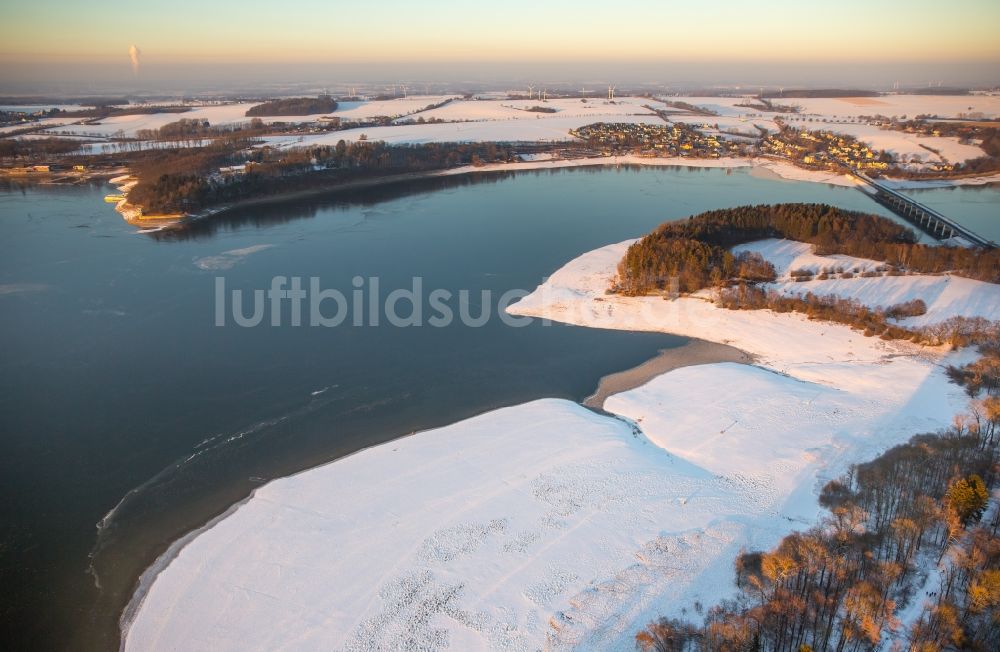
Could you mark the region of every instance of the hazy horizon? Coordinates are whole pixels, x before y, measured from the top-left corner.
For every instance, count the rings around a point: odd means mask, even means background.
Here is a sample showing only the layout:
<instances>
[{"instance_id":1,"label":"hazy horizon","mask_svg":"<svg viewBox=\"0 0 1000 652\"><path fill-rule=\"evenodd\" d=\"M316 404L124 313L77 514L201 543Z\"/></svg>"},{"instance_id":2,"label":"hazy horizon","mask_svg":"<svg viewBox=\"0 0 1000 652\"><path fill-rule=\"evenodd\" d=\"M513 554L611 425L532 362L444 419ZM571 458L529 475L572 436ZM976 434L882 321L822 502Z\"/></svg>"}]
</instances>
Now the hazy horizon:
<instances>
[{"instance_id":1,"label":"hazy horizon","mask_svg":"<svg viewBox=\"0 0 1000 652\"><path fill-rule=\"evenodd\" d=\"M177 93L400 82L501 85L532 81L555 84L609 83L685 88L740 85L849 86L875 89L935 85L976 87L1000 85L1000 40L995 38L995 25L1000 24L1000 5L974 0L955 0L946 13L930 1L869 3L856 0L802 6L782 0L753 4L719 0L710 6L627 0L614 4L556 1L538 7L524 0L507 0L500 9L444 0L416 5L392 0L370 5L338 5L307 0L286 4L221 2L209 5L180 0L165 6L144 6L118 1L103 4L100 9L76 3L43 0L10 6L0 29L0 91L7 94L127 92L132 93Z\"/></svg>"},{"instance_id":2,"label":"hazy horizon","mask_svg":"<svg viewBox=\"0 0 1000 652\"><path fill-rule=\"evenodd\" d=\"M133 76L127 64L43 64L23 65L12 75L8 70L0 81L0 93L15 95L50 94L98 94L102 93L155 94L244 91L258 93L368 85L374 87L404 82L412 84L410 93L465 87L505 89L528 82L549 85L552 89L611 83L621 86L684 90L715 87L745 88L755 92L759 86L832 87L885 90L898 83L900 88L947 87L988 87L1000 84L1000 62L950 64L932 63L857 65L718 62L668 62L568 63L540 62L528 65L504 62L365 64L144 64L141 76Z\"/></svg>"}]
</instances>

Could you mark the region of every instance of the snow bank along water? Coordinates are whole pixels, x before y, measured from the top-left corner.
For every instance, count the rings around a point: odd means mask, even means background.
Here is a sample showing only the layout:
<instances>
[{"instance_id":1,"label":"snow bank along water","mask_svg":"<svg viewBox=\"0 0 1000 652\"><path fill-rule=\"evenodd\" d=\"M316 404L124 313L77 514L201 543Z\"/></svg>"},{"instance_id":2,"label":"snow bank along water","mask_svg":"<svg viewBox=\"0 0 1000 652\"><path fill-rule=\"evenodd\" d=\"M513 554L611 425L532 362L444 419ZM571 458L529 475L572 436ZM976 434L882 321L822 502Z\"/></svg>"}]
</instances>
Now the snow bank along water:
<instances>
[{"instance_id":1,"label":"snow bank along water","mask_svg":"<svg viewBox=\"0 0 1000 652\"><path fill-rule=\"evenodd\" d=\"M291 649L538 649L631 647L634 634L652 617L690 612L696 601L708 606L732 592L732 561L742 548L768 548L790 531L816 521L816 494L825 481L915 433L945 427L965 405L964 393L946 380L942 364L973 357L869 338L840 325L811 321L800 315L717 309L703 294L669 301L655 297L623 297L604 293L630 241L601 248L571 261L510 311L587 326L673 332L731 344L756 356L760 367L726 363L680 368L605 401L605 408L623 419L601 416L566 400L543 400L501 410L373 448L262 487L246 502L179 549L135 607L124 641L125 649L242 649L246 646ZM983 303L984 283L951 288L962 296L930 304L928 314L943 318ZM780 273L813 254L793 243L769 241L748 245L774 259ZM925 277L878 277L861 298L897 292L878 288L887 281L918 283Z\"/></svg>"}]
</instances>

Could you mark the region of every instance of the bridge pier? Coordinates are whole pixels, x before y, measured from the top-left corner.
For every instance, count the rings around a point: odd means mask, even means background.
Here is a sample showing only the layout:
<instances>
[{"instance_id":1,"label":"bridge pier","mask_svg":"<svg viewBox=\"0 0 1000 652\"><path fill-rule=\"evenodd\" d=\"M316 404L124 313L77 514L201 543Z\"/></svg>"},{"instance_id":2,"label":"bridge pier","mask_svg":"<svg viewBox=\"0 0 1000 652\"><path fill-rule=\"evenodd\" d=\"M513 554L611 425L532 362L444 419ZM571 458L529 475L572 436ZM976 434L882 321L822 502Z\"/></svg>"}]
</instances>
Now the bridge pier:
<instances>
[{"instance_id":1,"label":"bridge pier","mask_svg":"<svg viewBox=\"0 0 1000 652\"><path fill-rule=\"evenodd\" d=\"M945 240L959 236L976 245L988 248L996 247L994 243L953 222L946 217L910 198L895 191L883 186L873 179L859 172L851 170L852 174L876 190L873 198L908 222L918 227L929 235L939 240Z\"/></svg>"}]
</instances>

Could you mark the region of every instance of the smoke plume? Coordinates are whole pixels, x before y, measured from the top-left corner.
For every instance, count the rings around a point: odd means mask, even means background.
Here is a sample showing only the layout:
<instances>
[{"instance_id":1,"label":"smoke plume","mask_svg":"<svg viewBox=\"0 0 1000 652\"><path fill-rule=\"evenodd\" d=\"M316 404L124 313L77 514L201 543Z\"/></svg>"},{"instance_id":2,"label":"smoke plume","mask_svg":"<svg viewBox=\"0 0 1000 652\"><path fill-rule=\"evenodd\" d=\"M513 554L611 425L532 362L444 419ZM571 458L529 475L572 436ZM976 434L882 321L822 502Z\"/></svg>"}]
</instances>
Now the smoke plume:
<instances>
[{"instance_id":1,"label":"smoke plume","mask_svg":"<svg viewBox=\"0 0 1000 652\"><path fill-rule=\"evenodd\" d=\"M140 67L140 58L141 52L135 44L131 44L128 51L134 75L138 75Z\"/></svg>"}]
</instances>

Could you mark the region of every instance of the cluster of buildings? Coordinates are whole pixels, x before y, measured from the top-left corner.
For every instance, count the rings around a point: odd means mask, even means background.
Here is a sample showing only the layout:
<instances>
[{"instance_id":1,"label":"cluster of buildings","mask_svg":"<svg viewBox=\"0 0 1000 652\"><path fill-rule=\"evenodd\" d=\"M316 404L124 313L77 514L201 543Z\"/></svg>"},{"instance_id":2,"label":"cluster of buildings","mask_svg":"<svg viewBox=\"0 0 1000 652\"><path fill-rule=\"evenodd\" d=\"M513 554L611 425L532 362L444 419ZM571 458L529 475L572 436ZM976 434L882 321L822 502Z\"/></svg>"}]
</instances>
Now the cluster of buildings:
<instances>
[{"instance_id":1,"label":"cluster of buildings","mask_svg":"<svg viewBox=\"0 0 1000 652\"><path fill-rule=\"evenodd\" d=\"M662 125L639 123L607 123L601 122L584 126L570 131L571 135L586 141L590 146L604 154L609 155L627 152L647 156L672 156L708 158L742 154L739 144L722 139L715 135L703 133L686 124L676 123Z\"/></svg>"},{"instance_id":2,"label":"cluster of buildings","mask_svg":"<svg viewBox=\"0 0 1000 652\"><path fill-rule=\"evenodd\" d=\"M246 161L244 163L219 167L217 171L208 175L208 180L213 183L223 183L243 178L249 173L256 164L254 161Z\"/></svg>"},{"instance_id":3,"label":"cluster of buildings","mask_svg":"<svg viewBox=\"0 0 1000 652\"><path fill-rule=\"evenodd\" d=\"M809 166L825 167L844 166L860 171L885 171L891 166L891 157L876 152L860 141L851 137L824 131L812 131L786 128L775 134L768 135L761 144L762 153L784 157Z\"/></svg>"},{"instance_id":4,"label":"cluster of buildings","mask_svg":"<svg viewBox=\"0 0 1000 652\"><path fill-rule=\"evenodd\" d=\"M54 115L59 110L51 109L38 109L40 110L30 111L4 110L0 111L0 125L4 126L13 125L30 125L41 119Z\"/></svg>"}]
</instances>

